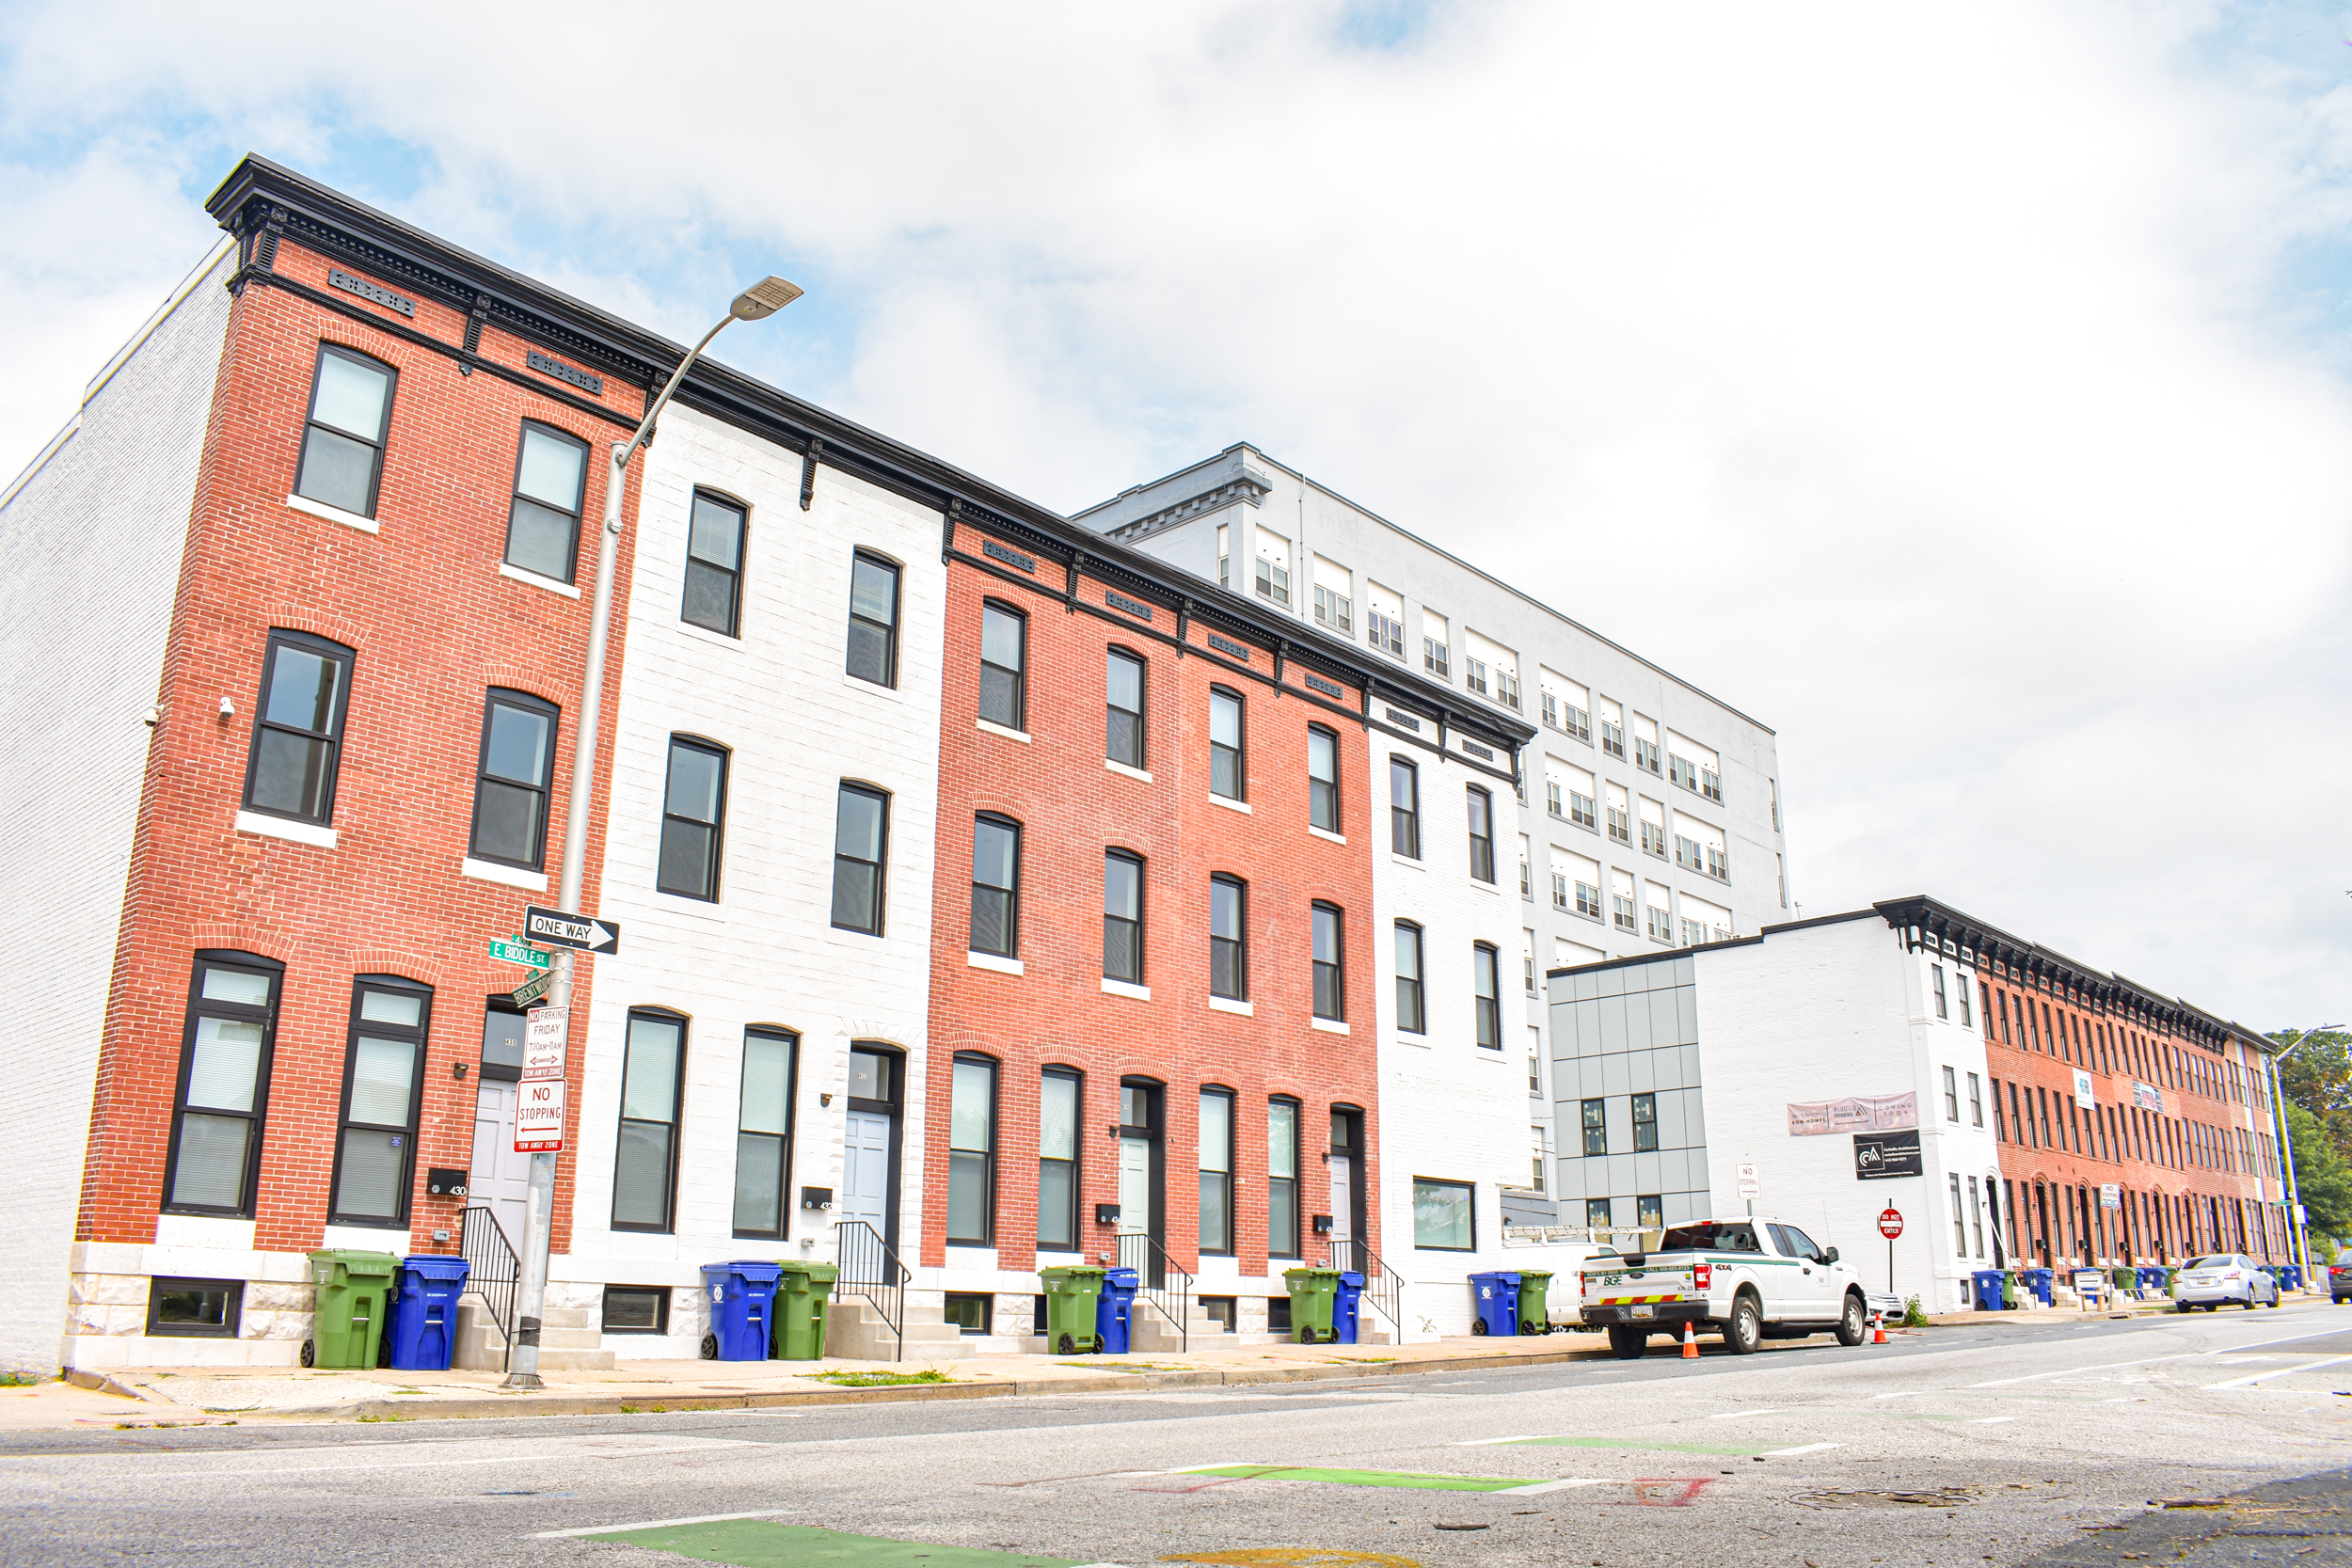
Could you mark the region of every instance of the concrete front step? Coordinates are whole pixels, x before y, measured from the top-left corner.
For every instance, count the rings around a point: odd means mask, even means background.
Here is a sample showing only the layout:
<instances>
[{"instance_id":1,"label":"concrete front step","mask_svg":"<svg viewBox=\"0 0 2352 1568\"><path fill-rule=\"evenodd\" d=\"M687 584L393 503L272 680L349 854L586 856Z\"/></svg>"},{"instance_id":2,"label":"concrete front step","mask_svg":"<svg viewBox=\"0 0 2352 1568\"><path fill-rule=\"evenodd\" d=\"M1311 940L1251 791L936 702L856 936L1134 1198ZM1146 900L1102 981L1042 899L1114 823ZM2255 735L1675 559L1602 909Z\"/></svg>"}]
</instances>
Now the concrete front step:
<instances>
[{"instance_id":1,"label":"concrete front step","mask_svg":"<svg viewBox=\"0 0 2352 1568\"><path fill-rule=\"evenodd\" d=\"M589 1322L591 1314L583 1308L551 1308L542 1319L539 1363L543 1370L606 1370L614 1368L617 1353L601 1347L601 1329ZM497 1370L508 1365L505 1338L481 1298L469 1295L459 1303L452 1365L461 1369Z\"/></svg>"},{"instance_id":2,"label":"concrete front step","mask_svg":"<svg viewBox=\"0 0 2352 1568\"><path fill-rule=\"evenodd\" d=\"M894 1359L929 1362L968 1358L978 1354L980 1347L955 1326L945 1323L942 1307L931 1307L929 1314L910 1304L904 1308L903 1341L890 1330L878 1309L863 1297L853 1296L846 1300L835 1298L828 1307L826 1354L846 1359L889 1361Z\"/></svg>"}]
</instances>

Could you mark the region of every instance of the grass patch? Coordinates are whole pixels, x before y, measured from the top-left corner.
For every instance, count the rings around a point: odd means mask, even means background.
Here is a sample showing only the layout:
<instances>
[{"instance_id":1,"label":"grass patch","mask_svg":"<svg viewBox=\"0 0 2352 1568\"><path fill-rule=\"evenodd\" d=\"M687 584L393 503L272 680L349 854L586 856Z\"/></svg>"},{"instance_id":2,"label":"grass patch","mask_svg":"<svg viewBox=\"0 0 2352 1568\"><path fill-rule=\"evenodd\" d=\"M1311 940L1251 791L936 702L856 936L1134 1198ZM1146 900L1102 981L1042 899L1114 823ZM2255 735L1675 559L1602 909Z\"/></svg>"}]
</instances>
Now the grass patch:
<instances>
[{"instance_id":1,"label":"grass patch","mask_svg":"<svg viewBox=\"0 0 2352 1568\"><path fill-rule=\"evenodd\" d=\"M392 1415L377 1415L373 1414L359 1416L357 1419L360 1423L396 1422L407 1420L412 1418Z\"/></svg>"},{"instance_id":2,"label":"grass patch","mask_svg":"<svg viewBox=\"0 0 2352 1568\"><path fill-rule=\"evenodd\" d=\"M814 1380L847 1387L862 1387L946 1384L952 1381L949 1375L933 1368L915 1372L899 1372L870 1370L838 1370L805 1375Z\"/></svg>"},{"instance_id":3,"label":"grass patch","mask_svg":"<svg viewBox=\"0 0 2352 1568\"><path fill-rule=\"evenodd\" d=\"M50 1380L37 1374L18 1372L0 1373L0 1387L20 1387L34 1386Z\"/></svg>"},{"instance_id":4,"label":"grass patch","mask_svg":"<svg viewBox=\"0 0 2352 1568\"><path fill-rule=\"evenodd\" d=\"M1930 1325L1930 1320L1924 1309L1920 1297L1915 1294L1907 1298L1902 1315L1899 1321L1899 1325L1906 1327L1922 1327Z\"/></svg>"},{"instance_id":5,"label":"grass patch","mask_svg":"<svg viewBox=\"0 0 2352 1568\"><path fill-rule=\"evenodd\" d=\"M1163 1371L1178 1371L1198 1370L1181 1365L1142 1363L1120 1360L1106 1360L1098 1362L1062 1361L1060 1365L1092 1370L1137 1374Z\"/></svg>"}]
</instances>

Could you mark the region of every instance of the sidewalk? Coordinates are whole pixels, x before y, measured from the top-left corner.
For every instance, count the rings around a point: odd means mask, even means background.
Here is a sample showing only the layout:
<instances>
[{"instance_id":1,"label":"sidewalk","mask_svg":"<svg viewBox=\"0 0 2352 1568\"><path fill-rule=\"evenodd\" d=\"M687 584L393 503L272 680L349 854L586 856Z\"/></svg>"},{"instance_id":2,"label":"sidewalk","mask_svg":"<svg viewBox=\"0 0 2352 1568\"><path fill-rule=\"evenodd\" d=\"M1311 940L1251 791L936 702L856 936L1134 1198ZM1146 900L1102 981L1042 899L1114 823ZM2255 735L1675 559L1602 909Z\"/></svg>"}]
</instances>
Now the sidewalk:
<instances>
[{"instance_id":1,"label":"sidewalk","mask_svg":"<svg viewBox=\"0 0 2352 1568\"><path fill-rule=\"evenodd\" d=\"M504 1391L498 1371L309 1370L219 1369L125 1369L105 1375L74 1373L78 1386L42 1385L45 1400L16 1404L0 1403L0 1431L13 1426L213 1424L267 1418L392 1419L594 1414L1052 1394L1344 1379L1578 1360L1608 1354L1605 1336L1578 1332L1500 1339L1467 1337L1405 1346L1264 1344L1136 1355L996 1354L930 1365L922 1362L626 1360L608 1371L549 1371L540 1391ZM820 1380L828 1372L905 1377L930 1373L925 1381L857 1386Z\"/></svg>"}]
</instances>

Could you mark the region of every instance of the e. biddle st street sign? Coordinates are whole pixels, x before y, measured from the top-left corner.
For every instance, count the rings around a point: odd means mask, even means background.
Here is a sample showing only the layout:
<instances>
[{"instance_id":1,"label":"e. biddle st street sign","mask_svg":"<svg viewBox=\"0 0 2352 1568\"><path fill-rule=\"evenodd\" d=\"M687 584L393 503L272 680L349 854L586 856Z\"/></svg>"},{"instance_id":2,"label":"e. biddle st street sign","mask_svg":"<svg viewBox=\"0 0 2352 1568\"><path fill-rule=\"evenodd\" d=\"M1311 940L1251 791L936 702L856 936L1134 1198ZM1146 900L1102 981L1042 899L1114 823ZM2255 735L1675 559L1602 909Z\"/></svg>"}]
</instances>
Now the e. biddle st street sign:
<instances>
[{"instance_id":1,"label":"e. biddle st street sign","mask_svg":"<svg viewBox=\"0 0 2352 1568\"><path fill-rule=\"evenodd\" d=\"M529 940L596 955L608 955L616 952L620 931L618 924L537 906L526 907L524 936Z\"/></svg>"}]
</instances>

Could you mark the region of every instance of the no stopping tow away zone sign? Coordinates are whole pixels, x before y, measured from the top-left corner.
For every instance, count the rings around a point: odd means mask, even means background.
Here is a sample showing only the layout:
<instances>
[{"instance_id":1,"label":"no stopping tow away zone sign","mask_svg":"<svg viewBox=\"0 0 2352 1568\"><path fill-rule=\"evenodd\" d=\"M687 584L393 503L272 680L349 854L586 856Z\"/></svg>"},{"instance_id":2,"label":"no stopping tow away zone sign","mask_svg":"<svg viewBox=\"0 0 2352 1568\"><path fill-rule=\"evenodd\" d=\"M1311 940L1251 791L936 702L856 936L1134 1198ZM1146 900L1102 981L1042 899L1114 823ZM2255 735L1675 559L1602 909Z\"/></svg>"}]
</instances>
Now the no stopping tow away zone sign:
<instances>
[{"instance_id":1,"label":"no stopping tow away zone sign","mask_svg":"<svg viewBox=\"0 0 2352 1568\"><path fill-rule=\"evenodd\" d=\"M567 1085L564 1073L568 1030L568 1010L544 1006L528 1015L524 1044L524 1064L517 1096L514 1147L516 1152L559 1152L563 1148Z\"/></svg>"}]
</instances>

